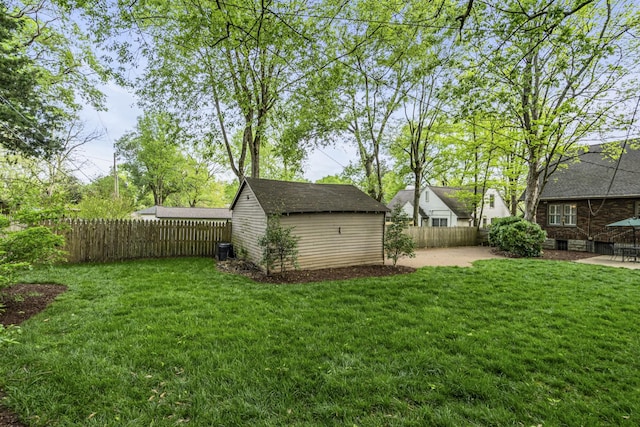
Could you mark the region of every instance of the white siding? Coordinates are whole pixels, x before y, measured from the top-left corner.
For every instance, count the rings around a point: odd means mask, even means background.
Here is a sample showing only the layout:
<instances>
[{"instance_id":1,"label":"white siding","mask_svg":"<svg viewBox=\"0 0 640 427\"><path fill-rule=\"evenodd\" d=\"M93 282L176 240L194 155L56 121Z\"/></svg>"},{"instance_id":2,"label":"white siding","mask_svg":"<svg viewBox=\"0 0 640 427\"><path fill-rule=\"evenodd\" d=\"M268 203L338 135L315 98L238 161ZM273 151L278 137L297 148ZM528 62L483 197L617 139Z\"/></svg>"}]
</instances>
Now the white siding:
<instances>
[{"instance_id":1,"label":"white siding","mask_svg":"<svg viewBox=\"0 0 640 427\"><path fill-rule=\"evenodd\" d=\"M482 218L486 220L487 225L491 224L493 219L496 218L508 217L510 214L508 207L499 193L496 189L491 188L486 191L484 201L484 206L482 212ZM494 207L492 208L489 203L492 195L494 198ZM483 222L481 219L480 224L482 227Z\"/></svg>"},{"instance_id":2,"label":"white siding","mask_svg":"<svg viewBox=\"0 0 640 427\"><path fill-rule=\"evenodd\" d=\"M413 216L413 206L411 203L407 202L403 207L402 209L411 219Z\"/></svg>"},{"instance_id":3,"label":"white siding","mask_svg":"<svg viewBox=\"0 0 640 427\"><path fill-rule=\"evenodd\" d=\"M298 244L298 263L300 269L315 269L370 264L384 264L383 253L384 214L346 213L318 213L316 214L298 214L281 217L281 223L283 227L294 227L293 234L300 237Z\"/></svg>"},{"instance_id":4,"label":"white siding","mask_svg":"<svg viewBox=\"0 0 640 427\"><path fill-rule=\"evenodd\" d=\"M469 226L468 220L460 220L459 222L457 215L434 193L427 187L424 192L425 194L425 199L429 201L424 203L422 206L423 209L429 217L428 225L432 226L433 218L447 218L447 227L464 226Z\"/></svg>"},{"instance_id":5,"label":"white siding","mask_svg":"<svg viewBox=\"0 0 640 427\"><path fill-rule=\"evenodd\" d=\"M245 185L235 204L232 214L232 241L236 254L242 251L246 251L247 255L247 259L258 265L262 257L261 249L258 244L258 239L265 234L267 220L265 215L254 194L251 190L248 185Z\"/></svg>"}]
</instances>

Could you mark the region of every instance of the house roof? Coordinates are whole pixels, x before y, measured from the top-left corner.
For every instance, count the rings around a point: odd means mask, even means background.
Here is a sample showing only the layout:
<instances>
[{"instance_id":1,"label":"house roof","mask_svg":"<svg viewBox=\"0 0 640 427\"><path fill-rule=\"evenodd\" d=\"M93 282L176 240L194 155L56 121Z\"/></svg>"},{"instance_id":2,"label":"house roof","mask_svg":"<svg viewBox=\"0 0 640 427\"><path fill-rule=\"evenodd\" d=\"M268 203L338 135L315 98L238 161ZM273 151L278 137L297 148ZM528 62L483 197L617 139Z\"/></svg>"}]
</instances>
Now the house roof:
<instances>
[{"instance_id":1,"label":"house roof","mask_svg":"<svg viewBox=\"0 0 640 427\"><path fill-rule=\"evenodd\" d=\"M625 151L619 159L614 159L603 153L609 144L592 145L588 147L578 155L579 162L563 161L567 164L567 168L558 168L550 177L541 194L540 200L577 199L614 197L640 197L640 149L633 149L629 142Z\"/></svg>"},{"instance_id":2,"label":"house roof","mask_svg":"<svg viewBox=\"0 0 640 427\"><path fill-rule=\"evenodd\" d=\"M387 205L392 210L398 203L402 206L407 205L405 204L409 203L413 205L414 189L407 189L403 190L399 190L396 194Z\"/></svg>"},{"instance_id":3,"label":"house roof","mask_svg":"<svg viewBox=\"0 0 640 427\"><path fill-rule=\"evenodd\" d=\"M175 219L179 218L184 219L232 219L231 211L227 208L206 208L184 207L175 207L154 206L135 212L135 214L142 215L155 215L156 218L163 219Z\"/></svg>"},{"instance_id":4,"label":"house roof","mask_svg":"<svg viewBox=\"0 0 640 427\"><path fill-rule=\"evenodd\" d=\"M406 189L404 190L399 190L396 194L391 200L388 204L388 208L392 209L398 204L403 206L408 203L413 207L414 193L414 189ZM424 211L422 207L419 207L419 213L422 218L429 218L429 215Z\"/></svg>"},{"instance_id":5,"label":"house roof","mask_svg":"<svg viewBox=\"0 0 640 427\"><path fill-rule=\"evenodd\" d=\"M266 215L279 214L304 213L339 212L378 213L387 212L388 208L352 185L334 184L317 184L298 182L292 182L251 178L245 178L238 191L231 206L233 209L244 186L248 184Z\"/></svg>"},{"instance_id":6,"label":"house roof","mask_svg":"<svg viewBox=\"0 0 640 427\"><path fill-rule=\"evenodd\" d=\"M457 217L462 219L471 218L471 213L470 211L463 202L456 198L456 193L462 190L461 188L451 187L447 187L427 186L431 191L439 197L442 201ZM398 191L398 192L387 205L392 209L397 204L406 205L404 204L409 203L413 206L414 189L406 189ZM427 219L429 216L421 207L420 214Z\"/></svg>"},{"instance_id":7,"label":"house roof","mask_svg":"<svg viewBox=\"0 0 640 427\"><path fill-rule=\"evenodd\" d=\"M472 218L471 212L463 201L459 200L456 196L458 192L462 191L462 188L452 187L443 187L429 186L430 190L440 198L458 218L463 219Z\"/></svg>"}]
</instances>

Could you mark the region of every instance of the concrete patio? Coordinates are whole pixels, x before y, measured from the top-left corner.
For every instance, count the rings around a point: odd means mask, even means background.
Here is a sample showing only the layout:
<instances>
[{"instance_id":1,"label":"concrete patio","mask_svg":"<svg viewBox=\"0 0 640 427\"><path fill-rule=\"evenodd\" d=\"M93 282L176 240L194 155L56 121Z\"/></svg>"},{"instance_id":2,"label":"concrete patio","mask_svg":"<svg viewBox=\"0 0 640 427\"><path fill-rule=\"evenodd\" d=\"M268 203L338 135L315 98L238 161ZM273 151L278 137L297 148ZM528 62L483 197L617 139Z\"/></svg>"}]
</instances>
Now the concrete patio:
<instances>
[{"instance_id":1,"label":"concrete patio","mask_svg":"<svg viewBox=\"0 0 640 427\"><path fill-rule=\"evenodd\" d=\"M623 262L619 256L614 259L613 260L611 255L602 255L588 258L575 261L576 262L585 264L589 264L606 266L619 268L636 269L640 269L640 262L627 261Z\"/></svg>"},{"instance_id":2,"label":"concrete patio","mask_svg":"<svg viewBox=\"0 0 640 427\"><path fill-rule=\"evenodd\" d=\"M417 249L415 258L402 258L398 260L398 265L406 266L417 268L428 266L448 266L471 267L474 261L488 259L496 259L505 258L492 252L492 248L484 246L464 246L466 247L436 248ZM613 259L611 255L603 255L577 260L572 262L613 267L617 268L640 269L640 262L621 261L620 257ZM387 259L389 265L392 262Z\"/></svg>"}]
</instances>

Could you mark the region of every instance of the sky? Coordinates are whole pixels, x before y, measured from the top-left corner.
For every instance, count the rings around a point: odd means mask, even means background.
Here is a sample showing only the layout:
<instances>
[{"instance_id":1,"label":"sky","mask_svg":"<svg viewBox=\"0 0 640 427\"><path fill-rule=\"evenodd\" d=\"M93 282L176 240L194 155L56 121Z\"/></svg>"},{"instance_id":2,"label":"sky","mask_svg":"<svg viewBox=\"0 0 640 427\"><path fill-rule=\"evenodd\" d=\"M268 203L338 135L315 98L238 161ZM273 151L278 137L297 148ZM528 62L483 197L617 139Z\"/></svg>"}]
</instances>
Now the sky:
<instances>
[{"instance_id":1,"label":"sky","mask_svg":"<svg viewBox=\"0 0 640 427\"><path fill-rule=\"evenodd\" d=\"M85 122L87 131L95 130L102 133L102 137L85 145L78 155L76 166L81 167L77 177L83 181L87 182L99 177L109 174L113 165L114 143L127 132L135 128L137 117L143 113L137 106L135 96L130 92L114 83L110 83L99 87L107 97L106 103L107 111L97 111L89 106L81 112L81 119ZM351 147L328 147L310 152L303 168L305 178L314 182L328 175L340 174L345 166L356 157L356 151ZM222 178L229 179L233 178L230 172L230 176Z\"/></svg>"}]
</instances>

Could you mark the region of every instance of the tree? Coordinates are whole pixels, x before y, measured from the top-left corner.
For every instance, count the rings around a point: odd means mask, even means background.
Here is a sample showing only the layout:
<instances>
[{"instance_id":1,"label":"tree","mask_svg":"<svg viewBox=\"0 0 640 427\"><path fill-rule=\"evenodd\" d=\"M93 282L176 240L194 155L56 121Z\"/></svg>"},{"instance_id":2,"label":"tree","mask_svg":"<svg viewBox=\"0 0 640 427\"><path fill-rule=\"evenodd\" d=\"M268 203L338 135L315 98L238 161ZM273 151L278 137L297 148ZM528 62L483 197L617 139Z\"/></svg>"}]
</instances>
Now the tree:
<instances>
[{"instance_id":1,"label":"tree","mask_svg":"<svg viewBox=\"0 0 640 427\"><path fill-rule=\"evenodd\" d=\"M387 226L384 242L384 248L387 257L393 261L395 267L398 259L404 256L415 257L415 244L412 238L404 233L410 221L410 217L405 213L401 205L397 204L392 210L391 217L391 224Z\"/></svg>"},{"instance_id":2,"label":"tree","mask_svg":"<svg viewBox=\"0 0 640 427\"><path fill-rule=\"evenodd\" d=\"M44 156L50 154L57 148L58 142L51 133L59 126L60 112L43 97L39 85L39 81L42 76L42 70L37 67L33 60L28 57L25 49L20 42L20 35L26 25L25 21L11 16L4 0L0 5L0 145L10 151L24 154Z\"/></svg>"},{"instance_id":3,"label":"tree","mask_svg":"<svg viewBox=\"0 0 640 427\"><path fill-rule=\"evenodd\" d=\"M131 183L127 174L119 171L118 176L118 192L117 197L114 190L115 185L113 175L99 177L83 187L81 191L81 199L76 206L78 210L77 217L85 219L120 219L129 218L134 211L142 207L142 202L138 197L139 190Z\"/></svg>"},{"instance_id":4,"label":"tree","mask_svg":"<svg viewBox=\"0 0 640 427\"><path fill-rule=\"evenodd\" d=\"M344 74L343 102L346 113L347 130L355 142L359 156L359 167L364 173L364 191L380 202L384 197L382 180L385 170L382 157L384 145L388 140L389 125L394 113L399 109L406 96L407 87L415 83L410 78L412 58L410 54L417 38L417 29L409 29L391 24L392 19L406 20L407 16L403 11L404 5L382 3L374 1L362 0L345 7L345 23L339 33L345 57L343 62Z\"/></svg>"},{"instance_id":5,"label":"tree","mask_svg":"<svg viewBox=\"0 0 640 427\"><path fill-rule=\"evenodd\" d=\"M93 48L81 26L74 23L70 3L63 0L16 1L2 0L0 4L0 100L0 145L14 152L46 158L60 146L54 134L64 129L66 121L75 117L79 110L87 103L97 108L103 108L104 96L96 87L97 83L106 81L107 74L93 52Z\"/></svg>"},{"instance_id":6,"label":"tree","mask_svg":"<svg viewBox=\"0 0 640 427\"><path fill-rule=\"evenodd\" d=\"M298 252L297 247L299 237L293 235L293 231L294 227L285 228L281 226L280 217L275 215L268 218L265 233L257 242L262 249L262 257L261 262L267 269L268 276L277 263L280 267L280 274L284 273L288 265L297 266L297 256Z\"/></svg>"},{"instance_id":7,"label":"tree","mask_svg":"<svg viewBox=\"0 0 640 427\"><path fill-rule=\"evenodd\" d=\"M142 191L150 190L153 194L155 205L163 206L168 196L181 190L182 186L183 171L186 165L186 161L180 150L181 141L184 136L184 132L173 116L167 113L156 113L139 118L136 127L135 131L127 133L116 142L117 153L126 161L122 164L122 168L130 173L133 183Z\"/></svg>"},{"instance_id":8,"label":"tree","mask_svg":"<svg viewBox=\"0 0 640 427\"><path fill-rule=\"evenodd\" d=\"M111 36L112 48L120 51L127 62L136 56L133 51L138 45L146 63L146 73L137 83L141 98L149 101L147 106L164 105L180 113L182 121L202 130L201 138L225 152L230 169L241 182L246 174L259 179L262 166L262 149L269 139L273 141L284 132L280 127L299 117L294 113L297 100L311 95L316 91L307 89L313 84L322 84L325 68L316 65L315 57L324 49L318 46L320 31L329 32L330 27L318 28L315 9L321 5L298 1L276 2L253 1L245 2L224 2L204 0L168 2L163 0L121 3L116 16L98 16L114 10L91 1L85 5L87 13L94 13L97 33L105 38ZM132 32L140 44L119 43L122 30ZM296 140L304 137L296 132ZM287 152L300 154L296 149Z\"/></svg>"},{"instance_id":9,"label":"tree","mask_svg":"<svg viewBox=\"0 0 640 427\"><path fill-rule=\"evenodd\" d=\"M474 66L482 70L482 79L488 79L494 83L490 96L500 107L499 113L508 117L509 124L516 126L519 132L516 154L522 155L527 166L524 214L527 220L534 221L540 195L546 183L557 167L560 157L571 155L583 137L613 124L616 109L630 97L623 83L636 58L626 38L633 18L628 11L631 5L623 3L613 6L610 1L588 1L580 2L528 0L488 3L485 10L476 5L471 13L477 26L471 29L465 27L474 38L466 37L473 44L475 57ZM479 26L488 27L492 31L479 32Z\"/></svg>"},{"instance_id":10,"label":"tree","mask_svg":"<svg viewBox=\"0 0 640 427\"><path fill-rule=\"evenodd\" d=\"M425 181L430 172L431 166L438 161L439 150L438 141L445 132L445 126L448 121L441 93L448 80L447 74L450 69L448 61L443 55L439 48L429 46L425 48L434 50L432 54L425 53L416 65L418 80L404 106L404 111L406 123L391 150L402 165L407 165L412 175L412 181L414 192L412 221L414 225L419 224L419 199Z\"/></svg>"}]
</instances>

